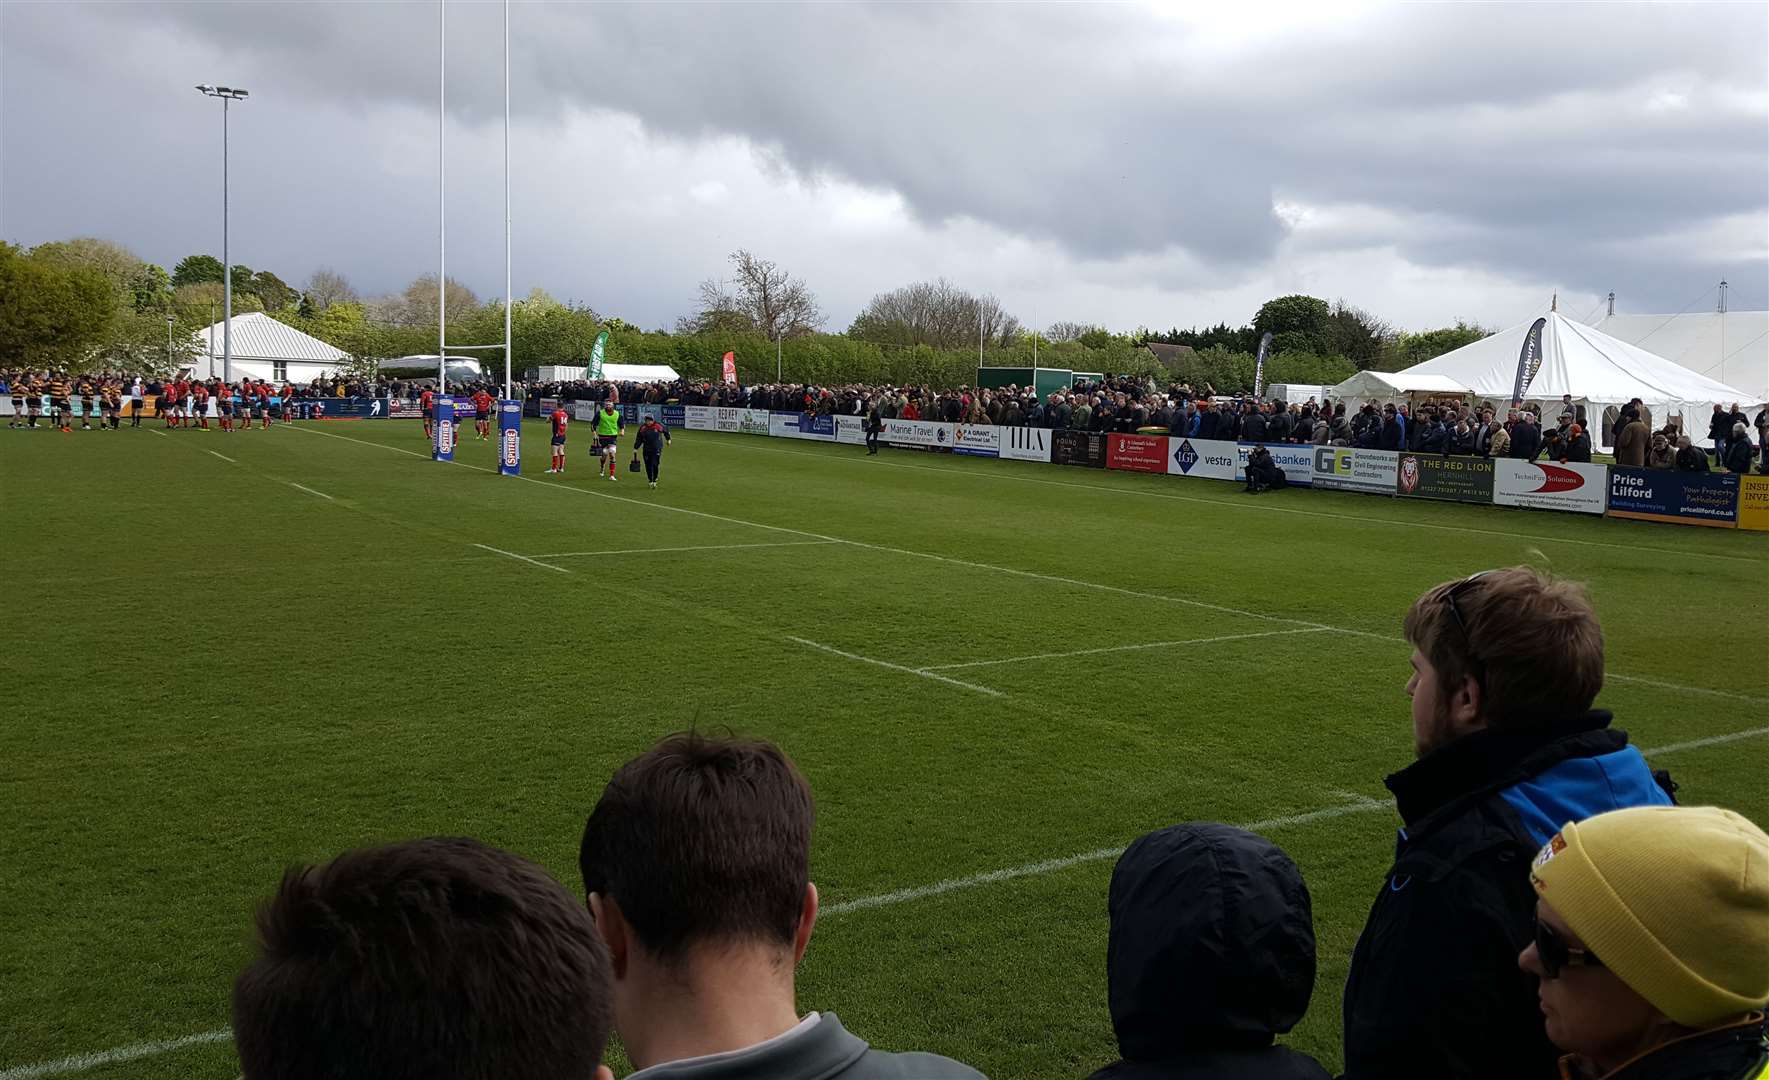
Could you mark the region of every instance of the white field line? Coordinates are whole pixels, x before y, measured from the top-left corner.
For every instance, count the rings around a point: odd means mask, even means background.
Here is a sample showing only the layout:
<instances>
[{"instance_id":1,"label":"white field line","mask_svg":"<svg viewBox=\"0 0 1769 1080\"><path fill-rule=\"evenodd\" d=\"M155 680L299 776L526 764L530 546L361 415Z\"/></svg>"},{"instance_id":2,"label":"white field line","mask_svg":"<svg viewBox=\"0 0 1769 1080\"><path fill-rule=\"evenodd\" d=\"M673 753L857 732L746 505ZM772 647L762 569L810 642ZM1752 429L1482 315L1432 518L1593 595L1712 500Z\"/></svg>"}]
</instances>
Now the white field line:
<instances>
[{"instance_id":1,"label":"white field line","mask_svg":"<svg viewBox=\"0 0 1769 1080\"><path fill-rule=\"evenodd\" d=\"M319 497L328 501L335 501L332 496L292 481L284 481L290 486L307 493Z\"/></svg>"},{"instance_id":2,"label":"white field line","mask_svg":"<svg viewBox=\"0 0 1769 1080\"><path fill-rule=\"evenodd\" d=\"M213 450L208 450L207 453L230 463L237 464L236 460L232 458Z\"/></svg>"},{"instance_id":3,"label":"white field line","mask_svg":"<svg viewBox=\"0 0 1769 1080\"><path fill-rule=\"evenodd\" d=\"M1003 697L1003 692L987 687L954 679L931 672L868 657L834 648L830 646L796 636L787 636L789 640L807 647L836 655L844 658L893 670L958 687L993 697Z\"/></svg>"},{"instance_id":4,"label":"white field line","mask_svg":"<svg viewBox=\"0 0 1769 1080\"><path fill-rule=\"evenodd\" d=\"M146 429L155 434L164 437L169 437L166 432L160 429L150 428ZM0 1074L0 1080L5 1080L4 1074Z\"/></svg>"},{"instance_id":5,"label":"white field line","mask_svg":"<svg viewBox=\"0 0 1769 1080\"><path fill-rule=\"evenodd\" d=\"M893 905L1017 878L1043 875L1086 863L1116 858L1124 851L1126 845L1115 845L1073 855L1010 867L831 904L822 908L821 913L826 916ZM1266 819L1238 826L1248 831L1259 832L1354 814L1390 810L1391 804L1364 796L1347 793L1336 793L1353 800L1311 811Z\"/></svg>"},{"instance_id":6,"label":"white field line","mask_svg":"<svg viewBox=\"0 0 1769 1080\"><path fill-rule=\"evenodd\" d=\"M1674 690L1729 698L1754 703L1760 703L1762 698L1732 691L1688 686L1653 679L1609 673L1604 677L1608 680L1632 683Z\"/></svg>"},{"instance_id":7,"label":"white field line","mask_svg":"<svg viewBox=\"0 0 1769 1080\"><path fill-rule=\"evenodd\" d=\"M1206 497L989 472L986 468L964 469L875 460L847 455L814 453L771 446L754 445L739 441L730 444L741 449L846 462L869 468L888 467L938 473L972 479L1024 483L1082 489L1096 493L1146 497L1207 504L1235 509L1334 519L1356 523L1453 532L1536 542L1585 546L1749 562L1761 561L1752 557L1534 534L1528 534L1382 517L1369 517L1253 502L1210 498Z\"/></svg>"},{"instance_id":8,"label":"white field line","mask_svg":"<svg viewBox=\"0 0 1769 1080\"><path fill-rule=\"evenodd\" d=\"M1123 851L1123 845L1052 859L834 903L820 909L824 917L898 904L986 884L1051 873L1077 865L1113 858ZM140 1043L104 1051L80 1054L39 1064L16 1066L0 1071L0 1080L31 1080L92 1069L104 1065L159 1055L194 1045L222 1041L231 1037L231 1030L226 1028L176 1039ZM1266 819L1238 826L1248 831L1260 832L1389 808L1389 803L1351 792L1333 792L1349 801L1302 813ZM1769 735L1768 726L1688 741L1642 751L1645 756L1651 757Z\"/></svg>"},{"instance_id":9,"label":"white field line","mask_svg":"<svg viewBox=\"0 0 1769 1080\"><path fill-rule=\"evenodd\" d=\"M520 476L516 478L552 488L654 509L867 549L1118 594L1154 601L1201 608L1271 622L1284 623L1405 645L1404 638L1298 619L1275 616L1172 596L1152 593L1078 579L1040 573L843 538L659 503L653 503L592 489L575 487ZM1735 697L1732 691L1719 691L1611 674L1607 678L1622 681L1633 681L1668 689ZM295 428L300 431L422 457L427 456L385 444L306 428ZM1215 500L1173 496L1157 496L1220 505L1239 505ZM1631 550L1665 550L1634 547L1630 545L1597 544L1609 547L1625 547ZM495 471L456 462L466 468L489 473ZM1064 482L1016 478L1030 482L1060 484ZM1494 534L1530 539L1520 534ZM1089 485L1065 485L1100 490ZM945 469L930 469L937 472L957 472ZM903 465L898 467L924 468L928 467Z\"/></svg>"},{"instance_id":10,"label":"white field line","mask_svg":"<svg viewBox=\"0 0 1769 1080\"><path fill-rule=\"evenodd\" d=\"M98 1052L79 1054L56 1060L27 1066L17 1066L0 1071L0 1080L35 1080L39 1078L89 1070L97 1067L164 1054L190 1046L231 1040L231 1029L224 1028L174 1039L141 1043Z\"/></svg>"},{"instance_id":11,"label":"white field line","mask_svg":"<svg viewBox=\"0 0 1769 1080\"><path fill-rule=\"evenodd\" d=\"M1726 744L1769 735L1769 726L1765 726L1726 734L1694 739L1651 749L1642 750L1643 755L1649 757L1686 750Z\"/></svg>"},{"instance_id":12,"label":"white field line","mask_svg":"<svg viewBox=\"0 0 1769 1080\"><path fill-rule=\"evenodd\" d=\"M536 560L537 559L480 543L474 543L472 546L517 560L523 561L555 572L568 574L572 572L567 569Z\"/></svg>"},{"instance_id":13,"label":"white field line","mask_svg":"<svg viewBox=\"0 0 1769 1080\"><path fill-rule=\"evenodd\" d=\"M931 672L1032 661L1151 649L1185 645L1197 645L1274 636L1336 632L1334 627L1305 628L1148 643L1019 656L1008 658L926 666L917 670Z\"/></svg>"},{"instance_id":14,"label":"white field line","mask_svg":"<svg viewBox=\"0 0 1769 1080\"><path fill-rule=\"evenodd\" d=\"M624 549L567 552L537 555L532 557L541 559L638 554L648 554L705 551L829 545L837 542L828 540L811 540L807 541L790 541L771 543L755 543Z\"/></svg>"}]
</instances>

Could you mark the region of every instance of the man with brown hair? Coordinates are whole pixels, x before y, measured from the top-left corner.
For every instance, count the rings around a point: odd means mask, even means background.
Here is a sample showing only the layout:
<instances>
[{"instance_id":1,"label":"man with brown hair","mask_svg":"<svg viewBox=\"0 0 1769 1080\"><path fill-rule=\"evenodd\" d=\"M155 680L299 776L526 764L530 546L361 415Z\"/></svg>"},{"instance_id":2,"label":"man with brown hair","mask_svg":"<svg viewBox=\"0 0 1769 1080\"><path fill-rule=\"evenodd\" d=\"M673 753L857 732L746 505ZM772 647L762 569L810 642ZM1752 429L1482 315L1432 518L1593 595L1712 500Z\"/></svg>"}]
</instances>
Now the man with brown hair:
<instances>
[{"instance_id":1,"label":"man with brown hair","mask_svg":"<svg viewBox=\"0 0 1769 1080\"><path fill-rule=\"evenodd\" d=\"M627 1080L888 1080L981 1080L980 1073L935 1054L883 1054L845 1030L833 1012L797 1013L793 975L808 945L818 911L818 894L808 875L814 808L808 784L782 751L768 742L687 734L672 735L616 771L586 823L579 858L589 905L613 961L615 1027L636 1070Z\"/></svg>"},{"instance_id":2,"label":"man with brown hair","mask_svg":"<svg viewBox=\"0 0 1769 1080\"><path fill-rule=\"evenodd\" d=\"M609 957L590 917L563 886L535 863L466 838L428 838L347 852L324 866L292 868L258 914L259 954L234 982L233 1033L244 1080L479 1080L493 1076L531 1080L613 1080L601 1057L611 1026Z\"/></svg>"},{"instance_id":3,"label":"man with brown hair","mask_svg":"<svg viewBox=\"0 0 1769 1080\"><path fill-rule=\"evenodd\" d=\"M1414 649L1409 683L1416 762L1385 779L1403 820L1394 861L1355 949L1344 995L1346 1078L1410 1077L1527 1079L1555 1077L1557 1053L1543 1034L1534 980L1513 961L1532 937L1535 899L1523 868L1563 823L1624 807L1670 803L1668 779L1656 778L1606 711L1590 709L1604 678L1604 642L1599 622L1582 587L1515 566L1435 586L1413 603L1403 629Z\"/></svg>"}]
</instances>

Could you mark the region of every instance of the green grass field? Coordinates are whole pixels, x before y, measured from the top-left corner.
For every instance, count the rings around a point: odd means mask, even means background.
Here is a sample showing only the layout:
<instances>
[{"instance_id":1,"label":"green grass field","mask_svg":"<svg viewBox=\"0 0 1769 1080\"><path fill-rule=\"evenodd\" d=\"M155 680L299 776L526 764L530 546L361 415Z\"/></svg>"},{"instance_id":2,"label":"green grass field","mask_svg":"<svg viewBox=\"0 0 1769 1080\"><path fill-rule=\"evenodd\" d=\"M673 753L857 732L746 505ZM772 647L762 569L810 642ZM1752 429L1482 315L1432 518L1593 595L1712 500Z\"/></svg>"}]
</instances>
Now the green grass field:
<instances>
[{"instance_id":1,"label":"green grass field","mask_svg":"<svg viewBox=\"0 0 1769 1080\"><path fill-rule=\"evenodd\" d=\"M1290 1042L1336 1067L1345 962L1390 858L1396 823L1381 778L1412 759L1401 614L1430 583L1524 561L1588 583L1604 621L1611 678L1599 702L1682 783L1685 802L1717 802L1769 823L1761 634L1769 613L1769 536L1307 491L1248 498L1231 485L1021 463L679 432L659 489L596 480L580 427L566 477L544 477L546 436L530 424L528 478L495 476L492 443L467 442L455 467L431 462L416 421L214 432L0 432L7 702L0 730L0 987L0 1080L51 1075L47 1062L224 1030L232 977L248 957L251 910L287 865L365 843L426 834L469 834L540 860L577 892L576 845L587 813L615 766L674 729L725 726L780 741L809 777L819 805L812 869L826 905L800 977L800 1008L832 1010L875 1046L945 1052L1002 1079L1081 1076L1115 1056L1104 992L1105 893L1115 851L1141 832L1189 818L1259 825L1299 862L1313 891L1321 961L1313 1008ZM128 1058L87 1060L83 1077L233 1077L232 1046L219 1034Z\"/></svg>"}]
</instances>

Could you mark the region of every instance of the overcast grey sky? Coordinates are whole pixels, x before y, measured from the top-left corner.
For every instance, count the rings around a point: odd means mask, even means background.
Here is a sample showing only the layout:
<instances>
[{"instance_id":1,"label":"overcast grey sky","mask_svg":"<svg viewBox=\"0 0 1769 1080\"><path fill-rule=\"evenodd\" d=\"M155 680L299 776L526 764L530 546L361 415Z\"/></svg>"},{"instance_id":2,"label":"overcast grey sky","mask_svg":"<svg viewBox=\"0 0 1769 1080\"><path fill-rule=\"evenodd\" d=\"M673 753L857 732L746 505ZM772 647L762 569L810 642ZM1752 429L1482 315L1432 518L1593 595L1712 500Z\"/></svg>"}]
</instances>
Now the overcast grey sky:
<instances>
[{"instance_id":1,"label":"overcast grey sky","mask_svg":"<svg viewBox=\"0 0 1769 1080\"><path fill-rule=\"evenodd\" d=\"M1769 4L1112 5L521 4L512 6L514 278L519 295L534 285L649 327L671 324L737 246L774 259L809 281L838 331L874 293L935 276L998 295L1023 322L1084 321L1122 329L1246 321L1264 298L1295 291L1351 301L1407 329L1465 318L1500 327L1534 316L1558 288L1563 312L1580 319L1612 288L1623 312L1676 312L1727 277L1734 309L1769 307ZM320 265L343 272L366 294L393 291L436 266L437 12L436 3L41 3L0 1L0 237L27 245L81 234L109 237L168 267L192 251L220 252L220 105L192 89L202 81L246 87L253 97L232 110L232 259L300 283ZM484 296L502 293L500 5L461 2L449 4L449 270Z\"/></svg>"}]
</instances>

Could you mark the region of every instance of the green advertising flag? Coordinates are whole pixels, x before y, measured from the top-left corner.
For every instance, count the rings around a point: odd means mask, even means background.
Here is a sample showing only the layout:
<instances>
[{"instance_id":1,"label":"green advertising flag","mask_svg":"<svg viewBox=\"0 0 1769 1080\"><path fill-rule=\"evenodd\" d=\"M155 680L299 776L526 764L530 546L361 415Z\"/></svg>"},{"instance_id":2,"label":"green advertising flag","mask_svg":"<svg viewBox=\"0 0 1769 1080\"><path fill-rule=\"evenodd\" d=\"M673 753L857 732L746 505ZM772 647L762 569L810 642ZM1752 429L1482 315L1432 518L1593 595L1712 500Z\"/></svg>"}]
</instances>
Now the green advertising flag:
<instances>
[{"instance_id":1,"label":"green advertising flag","mask_svg":"<svg viewBox=\"0 0 1769 1080\"><path fill-rule=\"evenodd\" d=\"M603 379L603 369L605 348L609 335L608 331L604 330L599 333L593 345L588 366L588 380L597 381Z\"/></svg>"}]
</instances>

